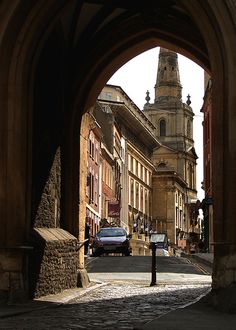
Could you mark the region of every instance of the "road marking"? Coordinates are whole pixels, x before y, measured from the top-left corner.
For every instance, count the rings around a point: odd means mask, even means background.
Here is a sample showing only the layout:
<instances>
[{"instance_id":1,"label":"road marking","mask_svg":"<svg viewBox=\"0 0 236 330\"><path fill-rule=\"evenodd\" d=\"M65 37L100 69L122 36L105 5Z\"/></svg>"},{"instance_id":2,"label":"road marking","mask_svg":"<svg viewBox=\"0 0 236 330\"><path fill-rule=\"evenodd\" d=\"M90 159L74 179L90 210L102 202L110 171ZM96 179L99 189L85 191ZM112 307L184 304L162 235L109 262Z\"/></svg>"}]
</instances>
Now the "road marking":
<instances>
[{"instance_id":1,"label":"road marking","mask_svg":"<svg viewBox=\"0 0 236 330\"><path fill-rule=\"evenodd\" d=\"M197 263L195 263L191 260L187 258L188 262L192 264L195 268L199 270L205 275L211 275L211 273L207 271L204 267Z\"/></svg>"}]
</instances>

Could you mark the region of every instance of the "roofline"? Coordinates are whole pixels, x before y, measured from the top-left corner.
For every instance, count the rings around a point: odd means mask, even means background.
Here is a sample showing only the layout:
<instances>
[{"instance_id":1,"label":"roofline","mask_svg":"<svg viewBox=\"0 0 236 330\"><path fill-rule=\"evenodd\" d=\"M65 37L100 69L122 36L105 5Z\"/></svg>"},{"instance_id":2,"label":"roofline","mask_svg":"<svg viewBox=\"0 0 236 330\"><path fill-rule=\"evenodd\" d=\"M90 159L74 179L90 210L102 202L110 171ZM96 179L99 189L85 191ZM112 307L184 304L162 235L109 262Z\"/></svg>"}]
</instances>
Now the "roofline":
<instances>
[{"instance_id":1,"label":"roofline","mask_svg":"<svg viewBox=\"0 0 236 330\"><path fill-rule=\"evenodd\" d=\"M121 92L125 95L127 99L129 99L132 106L139 112L140 112L141 116L143 116L150 126L152 126L153 129L157 129L156 128L148 118L145 114L134 102L122 88L122 87L118 85L117 85L108 84L104 85L112 88L114 88L112 87L120 89ZM117 102L115 101L110 101L113 102ZM121 103L125 103L123 102L118 102ZM101 100L103 99L98 99Z\"/></svg>"}]
</instances>

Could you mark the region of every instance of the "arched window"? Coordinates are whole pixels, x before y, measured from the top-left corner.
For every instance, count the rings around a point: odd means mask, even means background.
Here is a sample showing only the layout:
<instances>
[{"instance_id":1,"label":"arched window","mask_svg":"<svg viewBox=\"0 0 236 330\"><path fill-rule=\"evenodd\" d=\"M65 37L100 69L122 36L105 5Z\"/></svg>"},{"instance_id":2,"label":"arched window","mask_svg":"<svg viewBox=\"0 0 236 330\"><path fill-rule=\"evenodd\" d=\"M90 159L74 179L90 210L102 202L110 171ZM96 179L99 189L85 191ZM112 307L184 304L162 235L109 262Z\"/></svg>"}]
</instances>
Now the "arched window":
<instances>
[{"instance_id":1,"label":"arched window","mask_svg":"<svg viewBox=\"0 0 236 330\"><path fill-rule=\"evenodd\" d=\"M160 119L160 126L159 124L160 128L160 136L166 136L166 122L163 118L161 121Z\"/></svg>"}]
</instances>

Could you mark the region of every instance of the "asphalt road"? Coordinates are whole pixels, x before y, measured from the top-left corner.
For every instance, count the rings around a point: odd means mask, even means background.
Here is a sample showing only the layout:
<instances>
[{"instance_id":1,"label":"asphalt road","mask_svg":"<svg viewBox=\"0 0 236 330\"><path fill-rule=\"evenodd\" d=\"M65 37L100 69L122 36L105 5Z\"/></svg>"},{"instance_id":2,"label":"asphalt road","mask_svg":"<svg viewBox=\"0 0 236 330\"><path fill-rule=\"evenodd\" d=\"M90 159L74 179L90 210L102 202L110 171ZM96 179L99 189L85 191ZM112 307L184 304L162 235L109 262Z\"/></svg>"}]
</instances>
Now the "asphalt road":
<instances>
[{"instance_id":1,"label":"asphalt road","mask_svg":"<svg viewBox=\"0 0 236 330\"><path fill-rule=\"evenodd\" d=\"M86 268L90 278L90 280L101 281L101 282L105 281L120 280L124 281L128 280L137 281L150 281L152 272L152 256L136 256L124 257L115 255L113 256L103 256L95 258L89 257L86 261ZM187 280L190 283L211 283L211 274L201 266L186 258L182 257L165 257L158 256L156 259L156 265L157 273L156 271L157 282L162 283L186 283Z\"/></svg>"}]
</instances>

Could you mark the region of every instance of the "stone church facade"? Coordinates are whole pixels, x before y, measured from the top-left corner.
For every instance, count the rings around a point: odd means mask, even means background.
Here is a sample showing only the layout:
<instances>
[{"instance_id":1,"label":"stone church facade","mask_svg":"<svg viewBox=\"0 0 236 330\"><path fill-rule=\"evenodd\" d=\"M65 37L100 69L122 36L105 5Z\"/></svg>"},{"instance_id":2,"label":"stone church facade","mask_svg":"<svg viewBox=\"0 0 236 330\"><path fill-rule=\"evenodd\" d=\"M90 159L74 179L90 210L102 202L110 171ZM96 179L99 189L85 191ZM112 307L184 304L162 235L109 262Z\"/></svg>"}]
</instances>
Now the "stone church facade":
<instances>
[{"instance_id":1,"label":"stone church facade","mask_svg":"<svg viewBox=\"0 0 236 330\"><path fill-rule=\"evenodd\" d=\"M194 230L196 220L192 213L192 207L197 202L196 179L196 164L197 156L194 148L193 131L193 124L194 114L191 106L190 96L185 104L182 100L182 87L180 81L178 62L178 58L176 53L164 48L160 48L157 76L155 88L155 98L154 103L150 103L149 91L147 92L146 101L143 111L148 118L156 127L155 133L157 138L161 144L153 152L152 160L155 167L155 171L153 175L153 218L156 223L156 230L167 232L171 242L177 245L181 244L184 248L187 239L195 240L199 240L199 232L195 235L191 235Z\"/></svg>"}]
</instances>

